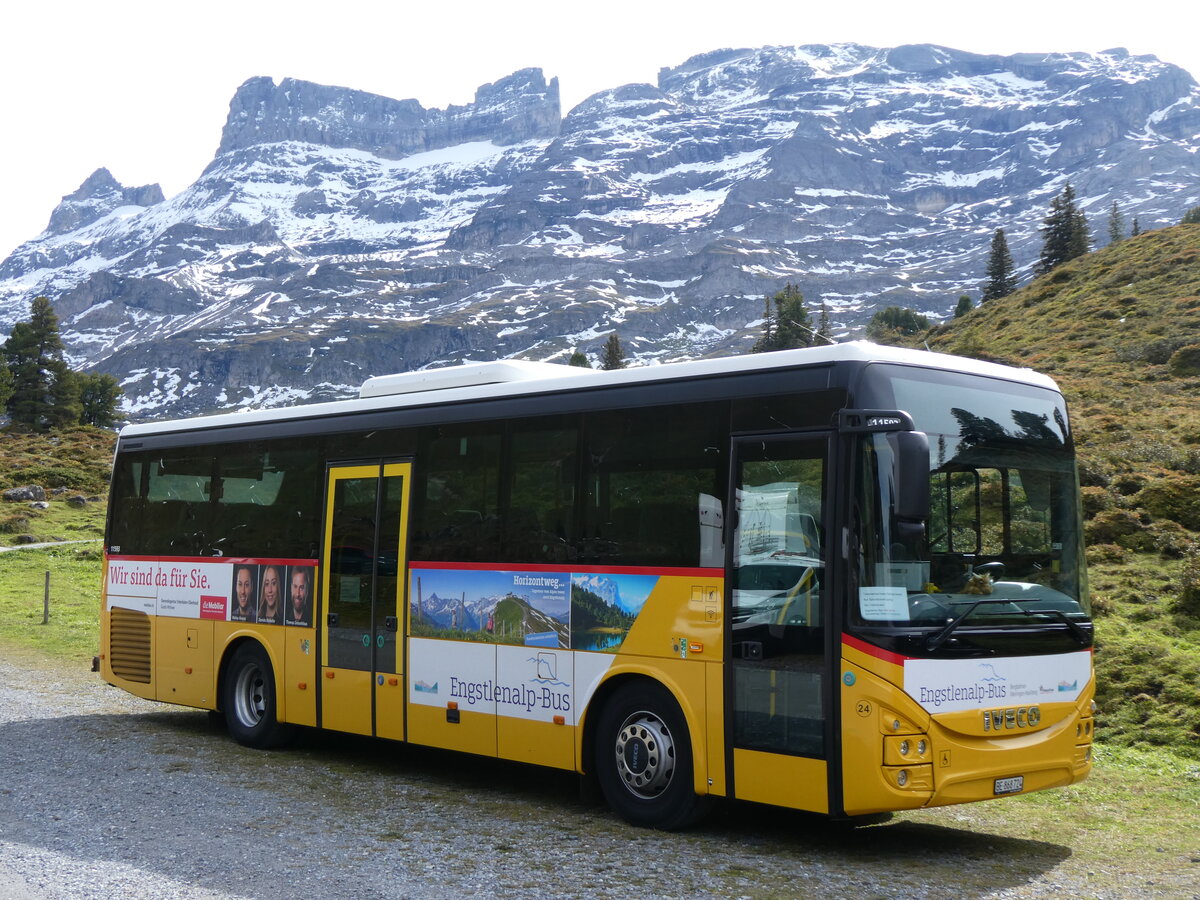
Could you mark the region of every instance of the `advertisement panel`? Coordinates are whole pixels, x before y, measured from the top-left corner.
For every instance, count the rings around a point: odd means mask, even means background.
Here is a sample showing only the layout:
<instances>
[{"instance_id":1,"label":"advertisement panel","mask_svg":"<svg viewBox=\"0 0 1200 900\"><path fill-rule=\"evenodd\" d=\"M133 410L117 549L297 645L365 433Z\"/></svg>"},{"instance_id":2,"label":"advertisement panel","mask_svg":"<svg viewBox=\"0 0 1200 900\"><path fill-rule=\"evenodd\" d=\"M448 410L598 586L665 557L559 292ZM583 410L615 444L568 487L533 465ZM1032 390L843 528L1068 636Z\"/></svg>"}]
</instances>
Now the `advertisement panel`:
<instances>
[{"instance_id":1,"label":"advertisement panel","mask_svg":"<svg viewBox=\"0 0 1200 900\"><path fill-rule=\"evenodd\" d=\"M1023 705L1052 702L1075 701L1088 683L1092 664L1090 651L1081 651L1065 654L1001 658L952 660L908 659L904 661L904 691L931 714L980 709L1000 705Z\"/></svg>"},{"instance_id":2,"label":"advertisement panel","mask_svg":"<svg viewBox=\"0 0 1200 900\"><path fill-rule=\"evenodd\" d=\"M109 608L118 607L166 617L250 622L311 627L316 561L255 558L219 559L151 559L110 555L106 562L107 603Z\"/></svg>"}]
</instances>

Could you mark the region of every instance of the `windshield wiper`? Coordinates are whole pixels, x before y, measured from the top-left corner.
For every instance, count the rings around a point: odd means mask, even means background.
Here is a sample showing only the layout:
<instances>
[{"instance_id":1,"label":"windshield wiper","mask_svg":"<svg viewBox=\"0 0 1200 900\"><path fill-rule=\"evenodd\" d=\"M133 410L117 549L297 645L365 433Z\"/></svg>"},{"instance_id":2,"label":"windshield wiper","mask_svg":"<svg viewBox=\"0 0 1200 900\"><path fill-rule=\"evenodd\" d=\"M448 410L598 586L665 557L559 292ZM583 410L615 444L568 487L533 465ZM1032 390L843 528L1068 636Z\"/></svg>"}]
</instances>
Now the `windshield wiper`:
<instances>
[{"instance_id":1,"label":"windshield wiper","mask_svg":"<svg viewBox=\"0 0 1200 900\"><path fill-rule=\"evenodd\" d=\"M925 650L931 652L937 649L947 641L963 621L981 605L988 604L1010 604L1023 613L1030 616L1041 614L1055 616L1067 626L1071 634L1081 647L1089 645L1089 636L1077 623L1060 610L1051 608L1035 610L1030 610L1020 605L1019 601L1011 598L995 597L985 597L972 602L965 610L949 622L939 631L929 636L924 642Z\"/></svg>"},{"instance_id":2,"label":"windshield wiper","mask_svg":"<svg viewBox=\"0 0 1200 900\"><path fill-rule=\"evenodd\" d=\"M1027 610L1022 607L1018 607L1024 612L1031 615L1044 614L1054 616L1067 625L1070 632L1080 646L1085 648L1090 642L1090 637L1080 625L1061 610L1053 608L1037 610Z\"/></svg>"},{"instance_id":3,"label":"windshield wiper","mask_svg":"<svg viewBox=\"0 0 1200 900\"><path fill-rule=\"evenodd\" d=\"M963 621L978 607L985 604L1012 603L1011 599L994 597L989 599L985 597L972 602L965 610L945 625L941 630L927 638L925 642L925 651L933 651L939 648L954 632Z\"/></svg>"}]
</instances>

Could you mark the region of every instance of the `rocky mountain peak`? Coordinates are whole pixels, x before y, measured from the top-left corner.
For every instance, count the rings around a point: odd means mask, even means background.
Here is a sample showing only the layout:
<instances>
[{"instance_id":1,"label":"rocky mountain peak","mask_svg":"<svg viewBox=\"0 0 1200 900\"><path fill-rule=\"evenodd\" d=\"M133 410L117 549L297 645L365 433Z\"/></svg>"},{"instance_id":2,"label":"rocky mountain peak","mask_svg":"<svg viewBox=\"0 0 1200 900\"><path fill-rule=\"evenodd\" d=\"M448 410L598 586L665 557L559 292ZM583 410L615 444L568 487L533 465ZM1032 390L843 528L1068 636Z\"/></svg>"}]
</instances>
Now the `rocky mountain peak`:
<instances>
[{"instance_id":1,"label":"rocky mountain peak","mask_svg":"<svg viewBox=\"0 0 1200 900\"><path fill-rule=\"evenodd\" d=\"M56 210L51 229L24 244L0 265L0 329L11 327L40 293L53 298L73 363L117 375L126 391L126 414L141 417L291 403L350 395L367 376L485 358L565 360L576 348L595 355L614 330L631 358L643 363L745 351L758 336L764 295L797 283L811 306L826 305L838 337L854 335L879 307L904 305L935 320L947 316L963 292L978 295L993 230L1004 227L1017 265L1027 274L1038 257L1041 224L1050 200L1070 181L1100 243L1112 202L1145 230L1173 223L1200 200L1200 88L1181 68L1127 52L981 55L928 44L881 48L847 43L717 50L661 71L656 85L628 84L593 94L560 121L558 82L527 68L480 87L470 103L445 109L292 79L251 78L234 95L218 155L196 183L153 207L96 219L138 199L100 170Z\"/></svg>"},{"instance_id":2,"label":"rocky mountain peak","mask_svg":"<svg viewBox=\"0 0 1200 900\"><path fill-rule=\"evenodd\" d=\"M259 76L248 80L236 89L218 149L218 156L260 145L293 141L335 148L362 150L387 159L396 159L468 141L490 140L503 145L557 134L561 117L557 78L547 84L540 69L524 69L496 82L479 87L474 104L427 110L415 99L398 100L367 92L287 78L276 85L272 78Z\"/></svg>"},{"instance_id":3,"label":"rocky mountain peak","mask_svg":"<svg viewBox=\"0 0 1200 900\"><path fill-rule=\"evenodd\" d=\"M73 193L64 196L51 215L46 230L51 234L63 234L97 221L116 209L126 206L148 207L163 202L164 196L159 185L155 184L127 188L121 185L105 167L96 169Z\"/></svg>"}]
</instances>

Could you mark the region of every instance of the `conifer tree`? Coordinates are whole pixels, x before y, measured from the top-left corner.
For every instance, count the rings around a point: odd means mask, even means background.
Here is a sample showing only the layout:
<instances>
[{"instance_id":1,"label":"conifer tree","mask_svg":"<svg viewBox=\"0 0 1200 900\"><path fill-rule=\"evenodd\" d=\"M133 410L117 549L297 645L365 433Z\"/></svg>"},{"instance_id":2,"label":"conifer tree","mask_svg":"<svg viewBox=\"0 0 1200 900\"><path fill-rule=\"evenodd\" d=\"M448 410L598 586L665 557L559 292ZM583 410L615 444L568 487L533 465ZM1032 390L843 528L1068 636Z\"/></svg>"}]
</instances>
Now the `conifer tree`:
<instances>
[{"instance_id":1,"label":"conifer tree","mask_svg":"<svg viewBox=\"0 0 1200 900\"><path fill-rule=\"evenodd\" d=\"M1108 221L1108 227L1109 241L1110 245L1118 243L1125 238L1124 228L1124 220L1118 206L1117 201L1113 200L1110 210Z\"/></svg>"},{"instance_id":2,"label":"conifer tree","mask_svg":"<svg viewBox=\"0 0 1200 900\"><path fill-rule=\"evenodd\" d=\"M116 423L118 405L122 392L119 384L113 376L101 373L76 375L80 397L81 412L79 418L79 424L108 428Z\"/></svg>"},{"instance_id":3,"label":"conifer tree","mask_svg":"<svg viewBox=\"0 0 1200 900\"><path fill-rule=\"evenodd\" d=\"M752 348L751 352L762 352L773 348L775 332L775 321L771 295L767 293L764 297L764 307L762 321L762 333L759 339Z\"/></svg>"},{"instance_id":4,"label":"conifer tree","mask_svg":"<svg viewBox=\"0 0 1200 900\"><path fill-rule=\"evenodd\" d=\"M0 412L4 412L7 407L8 401L12 394L13 386L13 381L11 373L4 359L0 355Z\"/></svg>"},{"instance_id":5,"label":"conifer tree","mask_svg":"<svg viewBox=\"0 0 1200 900\"><path fill-rule=\"evenodd\" d=\"M1197 206L1190 209L1184 216L1181 221L1181 224L1200 224L1200 206Z\"/></svg>"},{"instance_id":6,"label":"conifer tree","mask_svg":"<svg viewBox=\"0 0 1200 900\"><path fill-rule=\"evenodd\" d=\"M973 303L969 295L965 294L960 296L954 312L954 317L958 318L970 312L973 308Z\"/></svg>"},{"instance_id":7,"label":"conifer tree","mask_svg":"<svg viewBox=\"0 0 1200 900\"><path fill-rule=\"evenodd\" d=\"M1008 247L1005 233L1002 228L998 228L993 235L986 272L987 279L982 290L981 301L994 300L1011 294L1016 288L1018 279L1013 260Z\"/></svg>"},{"instance_id":8,"label":"conifer tree","mask_svg":"<svg viewBox=\"0 0 1200 900\"><path fill-rule=\"evenodd\" d=\"M1038 274L1045 274L1065 262L1087 253L1090 246L1090 236L1086 218L1076 203L1074 188L1068 182L1061 193L1052 200L1049 215L1042 221L1043 247L1037 269Z\"/></svg>"},{"instance_id":9,"label":"conifer tree","mask_svg":"<svg viewBox=\"0 0 1200 900\"><path fill-rule=\"evenodd\" d=\"M822 300L818 321L817 336L829 344L836 343L832 336L832 325L828 305Z\"/></svg>"},{"instance_id":10,"label":"conifer tree","mask_svg":"<svg viewBox=\"0 0 1200 900\"><path fill-rule=\"evenodd\" d=\"M571 355L568 362L568 366L591 368L591 364L585 354L576 348Z\"/></svg>"},{"instance_id":11,"label":"conifer tree","mask_svg":"<svg viewBox=\"0 0 1200 900\"><path fill-rule=\"evenodd\" d=\"M768 300L763 333L751 352L761 352L808 347L813 345L817 333L812 327L812 321L799 288L790 283ZM770 307L772 299L774 303L773 313Z\"/></svg>"},{"instance_id":12,"label":"conifer tree","mask_svg":"<svg viewBox=\"0 0 1200 900\"><path fill-rule=\"evenodd\" d=\"M908 308L891 306L875 313L868 324L866 332L868 338L881 343L887 343L916 334L929 328L931 323L928 318Z\"/></svg>"},{"instance_id":13,"label":"conifer tree","mask_svg":"<svg viewBox=\"0 0 1200 900\"><path fill-rule=\"evenodd\" d=\"M624 368L626 364L625 354L617 334L614 332L609 335L602 351L600 368L604 370L614 370Z\"/></svg>"},{"instance_id":14,"label":"conifer tree","mask_svg":"<svg viewBox=\"0 0 1200 900\"><path fill-rule=\"evenodd\" d=\"M1141 232L1139 221L1137 217L1133 217L1130 233L1130 237L1134 237L1138 236Z\"/></svg>"},{"instance_id":15,"label":"conifer tree","mask_svg":"<svg viewBox=\"0 0 1200 900\"><path fill-rule=\"evenodd\" d=\"M14 423L40 430L75 423L80 413L77 381L63 360L63 346L58 330L58 320L47 297L38 297L32 302L30 320L16 323L2 351L12 376L12 393L8 404L9 416Z\"/></svg>"}]
</instances>

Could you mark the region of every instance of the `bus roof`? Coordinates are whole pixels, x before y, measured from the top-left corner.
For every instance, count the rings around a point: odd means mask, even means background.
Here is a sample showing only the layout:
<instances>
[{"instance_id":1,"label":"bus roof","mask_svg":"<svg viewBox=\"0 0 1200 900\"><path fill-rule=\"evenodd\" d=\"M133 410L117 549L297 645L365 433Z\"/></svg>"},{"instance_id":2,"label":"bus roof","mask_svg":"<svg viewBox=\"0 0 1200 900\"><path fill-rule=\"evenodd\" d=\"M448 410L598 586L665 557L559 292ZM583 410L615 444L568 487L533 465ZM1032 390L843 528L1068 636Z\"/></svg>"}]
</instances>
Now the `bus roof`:
<instances>
[{"instance_id":1,"label":"bus roof","mask_svg":"<svg viewBox=\"0 0 1200 900\"><path fill-rule=\"evenodd\" d=\"M373 377L364 382L358 398L261 410L247 410L125 426L120 433L122 438L312 418L426 405L567 391L580 389L693 379L746 372L756 372L848 362L887 362L985 376L1057 390L1054 380L1032 370L931 352L905 349L859 341L819 347L655 365L607 371L549 363L505 360Z\"/></svg>"}]
</instances>

